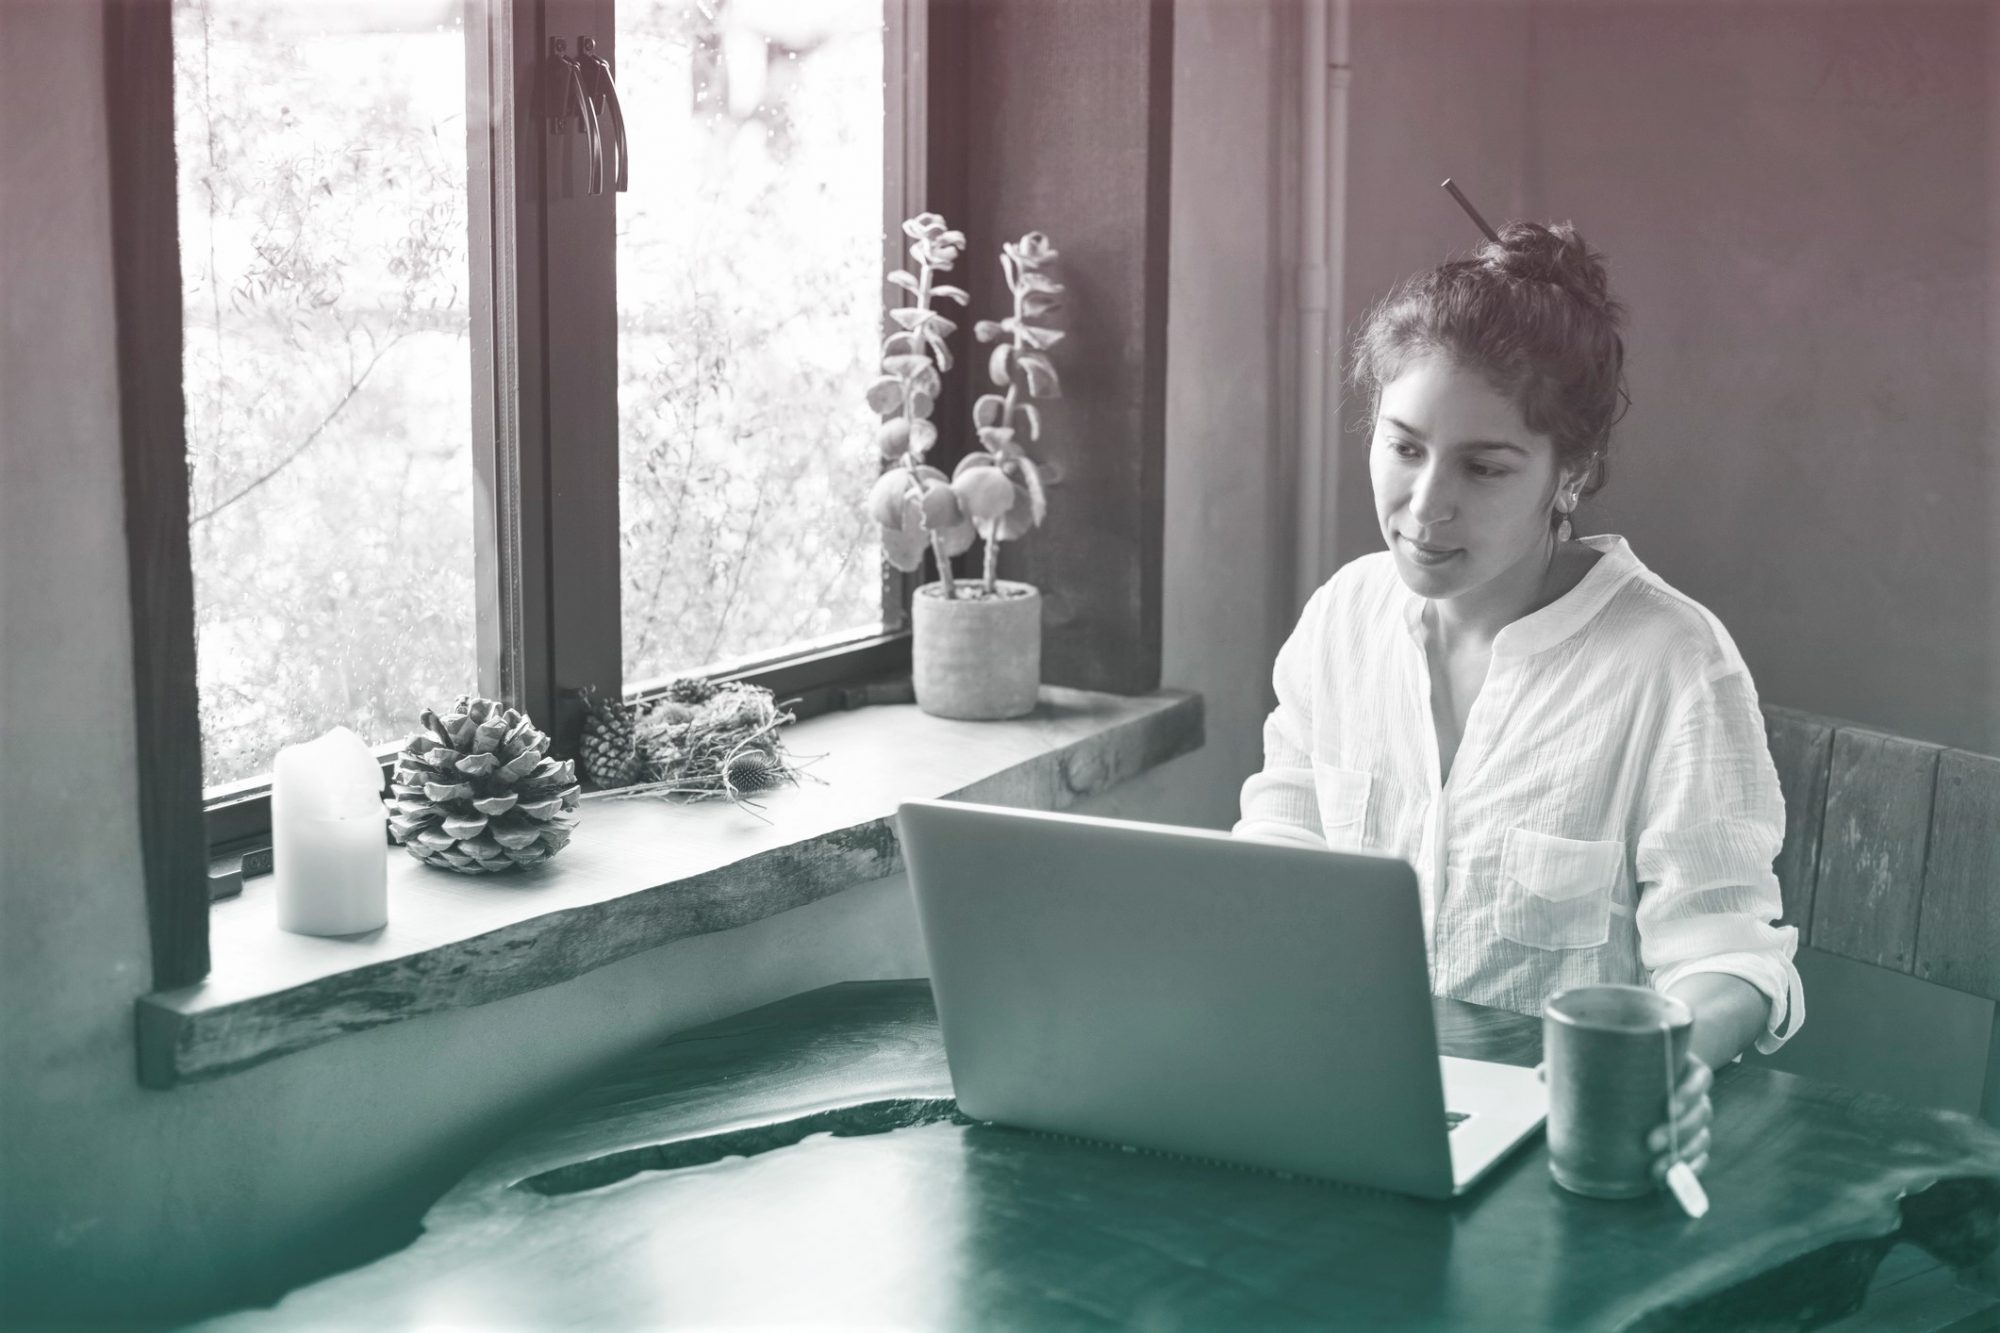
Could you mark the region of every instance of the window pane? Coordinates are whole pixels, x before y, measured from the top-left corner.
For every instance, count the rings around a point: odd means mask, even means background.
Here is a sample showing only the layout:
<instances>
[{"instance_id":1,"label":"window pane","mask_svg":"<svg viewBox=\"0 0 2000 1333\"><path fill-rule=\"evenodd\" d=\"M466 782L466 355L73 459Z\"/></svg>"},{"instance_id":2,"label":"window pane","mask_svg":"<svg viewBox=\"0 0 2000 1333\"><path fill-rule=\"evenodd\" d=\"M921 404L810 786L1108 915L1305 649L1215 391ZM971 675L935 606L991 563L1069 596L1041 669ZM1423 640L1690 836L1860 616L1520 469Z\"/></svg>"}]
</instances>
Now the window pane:
<instances>
[{"instance_id":1,"label":"window pane","mask_svg":"<svg viewBox=\"0 0 2000 1333\"><path fill-rule=\"evenodd\" d=\"M457 0L175 0L174 31L191 531L206 783L212 786L265 773L277 748L343 723L374 744L404 734L419 707L472 686L475 669L463 26Z\"/></svg>"},{"instance_id":2,"label":"window pane","mask_svg":"<svg viewBox=\"0 0 2000 1333\"><path fill-rule=\"evenodd\" d=\"M634 151L629 193L618 198L623 659L628 688L673 672L880 628L881 556L860 504L879 467L863 395L878 354L882 305L883 17L881 0L620 0L617 71Z\"/></svg>"}]
</instances>

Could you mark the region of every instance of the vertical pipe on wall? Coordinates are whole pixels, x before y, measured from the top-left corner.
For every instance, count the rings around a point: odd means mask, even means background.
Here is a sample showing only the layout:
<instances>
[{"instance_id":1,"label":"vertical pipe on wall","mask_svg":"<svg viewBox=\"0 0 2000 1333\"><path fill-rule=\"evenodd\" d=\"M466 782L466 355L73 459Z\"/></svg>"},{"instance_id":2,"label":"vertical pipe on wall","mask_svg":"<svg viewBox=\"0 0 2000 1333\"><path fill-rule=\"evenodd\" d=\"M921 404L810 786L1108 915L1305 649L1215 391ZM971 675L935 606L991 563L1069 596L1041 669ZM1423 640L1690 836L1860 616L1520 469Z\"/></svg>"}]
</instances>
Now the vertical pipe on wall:
<instances>
[{"instance_id":1,"label":"vertical pipe on wall","mask_svg":"<svg viewBox=\"0 0 2000 1333\"><path fill-rule=\"evenodd\" d=\"M1327 379L1323 372L1327 348L1328 265L1327 246L1328 37L1331 0L1306 0L1303 7L1301 131L1301 217L1298 301L1300 309L1297 518L1294 603L1301 607L1321 581Z\"/></svg>"},{"instance_id":2,"label":"vertical pipe on wall","mask_svg":"<svg viewBox=\"0 0 2000 1333\"><path fill-rule=\"evenodd\" d=\"M1295 603L1302 604L1329 574L1328 518L1337 512L1338 472L1331 441L1338 439L1342 341L1339 319L1343 305L1344 205L1347 158L1347 101L1350 0L1304 0L1303 31L1301 222L1299 278L1300 334L1297 525Z\"/></svg>"},{"instance_id":3,"label":"vertical pipe on wall","mask_svg":"<svg viewBox=\"0 0 2000 1333\"><path fill-rule=\"evenodd\" d=\"M1339 458L1342 435L1341 408L1346 337L1344 317L1345 221L1349 137L1348 128L1348 87L1351 75L1349 56L1351 0L1333 0L1326 61L1329 73L1327 128L1328 173L1325 188L1327 227L1325 256L1330 343L1323 364L1327 426L1323 442L1323 482L1316 498L1321 508L1320 564L1315 574L1316 582L1330 576L1337 557L1329 529L1337 525L1339 510Z\"/></svg>"}]
</instances>

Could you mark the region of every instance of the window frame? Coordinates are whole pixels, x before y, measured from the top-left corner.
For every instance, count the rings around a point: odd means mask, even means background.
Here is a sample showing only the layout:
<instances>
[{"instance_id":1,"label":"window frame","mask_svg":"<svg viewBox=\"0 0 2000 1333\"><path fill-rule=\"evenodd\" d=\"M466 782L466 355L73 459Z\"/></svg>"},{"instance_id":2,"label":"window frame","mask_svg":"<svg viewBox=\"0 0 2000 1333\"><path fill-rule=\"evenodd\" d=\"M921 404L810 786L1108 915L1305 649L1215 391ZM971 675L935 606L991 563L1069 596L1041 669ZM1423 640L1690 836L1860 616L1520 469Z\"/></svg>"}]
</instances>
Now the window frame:
<instances>
[{"instance_id":1,"label":"window frame","mask_svg":"<svg viewBox=\"0 0 2000 1333\"><path fill-rule=\"evenodd\" d=\"M154 987L167 989L200 981L209 970L207 849L204 828L182 369L182 309L173 113L171 0L108 0L104 12L114 300L116 313L120 424L133 637L135 748L141 841Z\"/></svg>"}]
</instances>

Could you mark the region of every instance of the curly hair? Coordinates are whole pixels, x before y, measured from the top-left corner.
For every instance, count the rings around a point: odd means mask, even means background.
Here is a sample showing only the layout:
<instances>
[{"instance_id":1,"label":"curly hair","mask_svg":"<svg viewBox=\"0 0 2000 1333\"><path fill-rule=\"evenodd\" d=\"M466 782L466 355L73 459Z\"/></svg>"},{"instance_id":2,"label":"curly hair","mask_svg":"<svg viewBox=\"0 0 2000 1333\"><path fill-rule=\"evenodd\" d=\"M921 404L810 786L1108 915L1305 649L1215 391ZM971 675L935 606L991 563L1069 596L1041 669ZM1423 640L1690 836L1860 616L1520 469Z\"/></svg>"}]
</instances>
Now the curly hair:
<instances>
[{"instance_id":1,"label":"curly hair","mask_svg":"<svg viewBox=\"0 0 2000 1333\"><path fill-rule=\"evenodd\" d=\"M1582 495L1592 495L1604 485L1610 432L1630 401L1623 384L1623 305L1611 296L1604 256L1589 246L1573 225L1514 222L1502 227L1499 241L1483 243L1470 259L1451 260L1404 280L1368 312L1352 345L1349 387L1370 400L1372 421L1384 389L1415 356L1440 353L1475 373L1517 405L1529 430L1553 440L1557 463L1583 478Z\"/></svg>"}]
</instances>

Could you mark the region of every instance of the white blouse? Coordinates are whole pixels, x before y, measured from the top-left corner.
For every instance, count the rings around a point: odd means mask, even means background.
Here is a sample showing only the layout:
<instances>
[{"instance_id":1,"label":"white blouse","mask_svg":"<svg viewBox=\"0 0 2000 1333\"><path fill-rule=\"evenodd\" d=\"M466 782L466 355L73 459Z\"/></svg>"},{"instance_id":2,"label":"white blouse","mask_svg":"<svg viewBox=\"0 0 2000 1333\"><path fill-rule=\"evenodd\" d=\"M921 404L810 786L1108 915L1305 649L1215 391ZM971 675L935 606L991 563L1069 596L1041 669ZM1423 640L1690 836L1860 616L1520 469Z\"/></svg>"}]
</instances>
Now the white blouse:
<instances>
[{"instance_id":1,"label":"white blouse","mask_svg":"<svg viewBox=\"0 0 2000 1333\"><path fill-rule=\"evenodd\" d=\"M1793 927L1772 925L1783 910L1773 864L1782 844L1785 813L1752 679L1728 633L1712 614L1644 567L1621 536L1581 538L1603 554L1570 592L1500 630L1447 782L1441 782L1419 596L1406 587L1386 550L1349 562L1314 594L1274 665L1277 706L1264 724L1265 768L1244 782L1237 835L1318 846L1353 846L1404 858L1417 872L1433 993L1538 1016L1545 998L1569 986L1601 982L1648 984L1662 991L1692 973L1738 975L1770 998L1770 1024L1755 1046L1769 1054L1796 1032L1805 1015Z\"/></svg>"}]
</instances>

